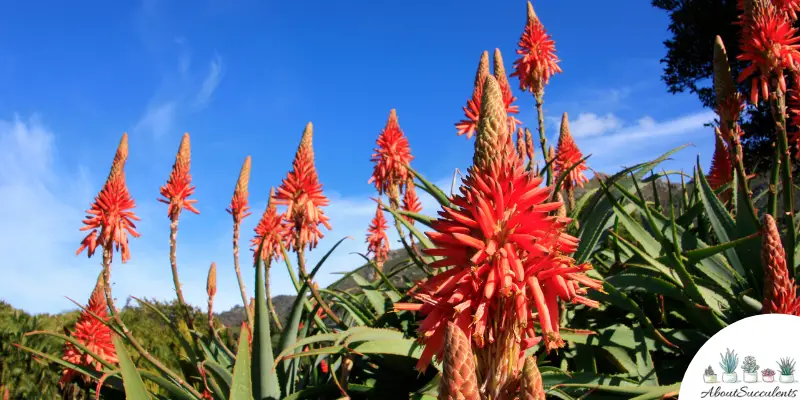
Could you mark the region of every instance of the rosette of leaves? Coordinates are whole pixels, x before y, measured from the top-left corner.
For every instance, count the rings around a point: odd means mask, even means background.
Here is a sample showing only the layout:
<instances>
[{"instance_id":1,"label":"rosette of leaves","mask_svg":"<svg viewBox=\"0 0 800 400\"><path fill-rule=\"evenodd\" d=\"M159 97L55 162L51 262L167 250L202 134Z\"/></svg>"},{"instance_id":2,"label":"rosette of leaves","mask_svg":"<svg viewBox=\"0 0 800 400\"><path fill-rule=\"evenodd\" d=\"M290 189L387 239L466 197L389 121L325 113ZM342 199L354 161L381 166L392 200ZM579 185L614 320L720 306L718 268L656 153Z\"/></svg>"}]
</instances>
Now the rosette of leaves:
<instances>
[{"instance_id":1,"label":"rosette of leaves","mask_svg":"<svg viewBox=\"0 0 800 400\"><path fill-rule=\"evenodd\" d=\"M788 376L794 374L795 368L795 360L787 357L788 358L781 358L778 362L779 369L782 375Z\"/></svg>"},{"instance_id":2,"label":"rosette of leaves","mask_svg":"<svg viewBox=\"0 0 800 400\"><path fill-rule=\"evenodd\" d=\"M767 369L762 370L762 376L768 377L773 376L777 373L773 370L769 368L765 368Z\"/></svg>"},{"instance_id":3,"label":"rosette of leaves","mask_svg":"<svg viewBox=\"0 0 800 400\"><path fill-rule=\"evenodd\" d=\"M705 370L704 375L707 376L711 376L715 375L713 368L709 365Z\"/></svg>"},{"instance_id":4,"label":"rosette of leaves","mask_svg":"<svg viewBox=\"0 0 800 400\"><path fill-rule=\"evenodd\" d=\"M738 356L733 350L727 349L725 354L720 354L721 357L720 366L725 374L734 374L739 362Z\"/></svg>"},{"instance_id":5,"label":"rosette of leaves","mask_svg":"<svg viewBox=\"0 0 800 400\"><path fill-rule=\"evenodd\" d=\"M759 367L756 360L754 356L746 356L742 364L742 368L744 372L749 373L755 373L758 371Z\"/></svg>"}]
</instances>

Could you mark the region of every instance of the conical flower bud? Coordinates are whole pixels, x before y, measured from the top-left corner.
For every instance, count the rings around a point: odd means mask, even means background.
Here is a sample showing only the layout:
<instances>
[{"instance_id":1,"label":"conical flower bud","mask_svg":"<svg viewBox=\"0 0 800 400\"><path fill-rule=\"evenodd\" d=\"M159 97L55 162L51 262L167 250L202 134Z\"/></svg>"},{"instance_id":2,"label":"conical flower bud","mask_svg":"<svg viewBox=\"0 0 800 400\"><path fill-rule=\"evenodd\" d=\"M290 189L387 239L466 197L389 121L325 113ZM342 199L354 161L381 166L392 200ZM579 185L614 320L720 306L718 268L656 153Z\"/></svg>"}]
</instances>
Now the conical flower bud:
<instances>
[{"instance_id":1,"label":"conical flower bud","mask_svg":"<svg viewBox=\"0 0 800 400\"><path fill-rule=\"evenodd\" d=\"M762 313L794 314L797 310L797 298L794 280L790 278L786 262L786 255L782 244L779 230L773 217L769 214L765 214L762 220L762 241L761 258L764 271L764 296Z\"/></svg>"},{"instance_id":2,"label":"conical flower bud","mask_svg":"<svg viewBox=\"0 0 800 400\"><path fill-rule=\"evenodd\" d=\"M483 84L485 78L490 75L489 66L489 58L488 51L484 51L481 55L476 73L475 79L474 86L482 88Z\"/></svg>"},{"instance_id":3,"label":"conical flower bud","mask_svg":"<svg viewBox=\"0 0 800 400\"><path fill-rule=\"evenodd\" d=\"M542 377L536 362L536 358L531 356L531 357L526 358L524 365L520 382L520 400L545 400L545 395Z\"/></svg>"},{"instance_id":4,"label":"conical flower bud","mask_svg":"<svg viewBox=\"0 0 800 400\"><path fill-rule=\"evenodd\" d=\"M524 132L521 127L517 133L517 141L516 146L519 157L525 157L527 152L526 150L526 146L524 134Z\"/></svg>"},{"instance_id":5,"label":"conical flower bud","mask_svg":"<svg viewBox=\"0 0 800 400\"><path fill-rule=\"evenodd\" d=\"M297 155L304 151L309 160L307 161L314 163L314 155L312 139L313 137L313 126L312 122L308 122L304 130L302 135L300 144L298 148Z\"/></svg>"},{"instance_id":6,"label":"conical flower bud","mask_svg":"<svg viewBox=\"0 0 800 400\"><path fill-rule=\"evenodd\" d=\"M530 160L533 160L535 156L535 150L533 142L531 130L526 127L525 130L525 138L527 155Z\"/></svg>"},{"instance_id":7,"label":"conical flower bud","mask_svg":"<svg viewBox=\"0 0 800 400\"><path fill-rule=\"evenodd\" d=\"M113 178L117 178L119 175L123 174L124 166L127 160L128 154L128 133L123 133L122 137L119 144L114 158L112 164L108 179L110 182Z\"/></svg>"},{"instance_id":8,"label":"conical flower bud","mask_svg":"<svg viewBox=\"0 0 800 400\"><path fill-rule=\"evenodd\" d=\"M501 90L497 81L494 77L488 76L484 83L480 117L473 161L476 166L485 166L490 164L495 158L503 156L502 152L508 140L507 124L506 121L507 115L503 103L503 98Z\"/></svg>"},{"instance_id":9,"label":"conical flower bud","mask_svg":"<svg viewBox=\"0 0 800 400\"><path fill-rule=\"evenodd\" d=\"M527 18L529 22L535 21L539 19L538 18L530 1L528 1L527 4Z\"/></svg>"},{"instance_id":10,"label":"conical flower bud","mask_svg":"<svg viewBox=\"0 0 800 400\"><path fill-rule=\"evenodd\" d=\"M215 295L217 290L217 275L216 266L215 262L212 262L208 272L207 283L207 293L210 301Z\"/></svg>"},{"instance_id":11,"label":"conical flower bud","mask_svg":"<svg viewBox=\"0 0 800 400\"><path fill-rule=\"evenodd\" d=\"M464 333L453 322L448 322L444 340L444 349L443 368L439 391L438 400L480 400L480 396L475 368L475 363L470 342Z\"/></svg>"},{"instance_id":12,"label":"conical flower bud","mask_svg":"<svg viewBox=\"0 0 800 400\"><path fill-rule=\"evenodd\" d=\"M555 202L560 202L561 204L558 209L557 208L556 215L560 218L566 218L567 216L566 205L565 205L563 196L560 192L556 192L554 198Z\"/></svg>"},{"instance_id":13,"label":"conical flower bud","mask_svg":"<svg viewBox=\"0 0 800 400\"><path fill-rule=\"evenodd\" d=\"M235 223L240 223L245 217L250 216L248 202L248 188L251 166L251 157L247 156L241 169L239 177L236 184L230 207L227 210L233 217Z\"/></svg>"},{"instance_id":14,"label":"conical flower bud","mask_svg":"<svg viewBox=\"0 0 800 400\"><path fill-rule=\"evenodd\" d=\"M507 75L505 70L501 52L498 48L496 48L493 55L493 60L494 76L497 80L501 87L501 88L508 87L510 92Z\"/></svg>"},{"instance_id":15,"label":"conical flower bud","mask_svg":"<svg viewBox=\"0 0 800 400\"><path fill-rule=\"evenodd\" d=\"M722 103L736 93L736 88L731 73L726 50L723 42L720 36L716 36L714 45L713 58L714 90L715 88L716 101L719 108ZM721 116L725 118L730 116Z\"/></svg>"}]
</instances>

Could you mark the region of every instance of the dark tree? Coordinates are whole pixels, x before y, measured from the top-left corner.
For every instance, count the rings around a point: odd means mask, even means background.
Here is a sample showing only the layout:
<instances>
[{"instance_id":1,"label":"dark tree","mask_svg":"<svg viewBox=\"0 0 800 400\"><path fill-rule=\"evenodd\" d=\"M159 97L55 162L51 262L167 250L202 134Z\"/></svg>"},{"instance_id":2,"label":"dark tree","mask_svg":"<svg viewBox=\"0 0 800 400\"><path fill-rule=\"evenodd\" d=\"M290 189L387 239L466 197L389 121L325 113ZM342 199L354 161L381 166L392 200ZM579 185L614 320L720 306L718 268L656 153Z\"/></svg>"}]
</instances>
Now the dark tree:
<instances>
[{"instance_id":1,"label":"dark tree","mask_svg":"<svg viewBox=\"0 0 800 400\"><path fill-rule=\"evenodd\" d=\"M667 12L670 17L669 30L673 36L664 42L668 54L660 61L665 65L662 78L671 93L688 92L696 94L705 107L714 108L715 102L712 71L713 45L716 35L720 36L725 44L734 80L738 77L739 73L746 65L738 60L739 48L740 27L733 23L738 17L737 0L652 0L652 5ZM767 171L774 149L775 126L767 104L762 102L758 107L748 106L743 116L742 127L744 134L742 141L745 158L745 165L748 170ZM750 86L750 79L739 84L739 91L749 100Z\"/></svg>"}]
</instances>

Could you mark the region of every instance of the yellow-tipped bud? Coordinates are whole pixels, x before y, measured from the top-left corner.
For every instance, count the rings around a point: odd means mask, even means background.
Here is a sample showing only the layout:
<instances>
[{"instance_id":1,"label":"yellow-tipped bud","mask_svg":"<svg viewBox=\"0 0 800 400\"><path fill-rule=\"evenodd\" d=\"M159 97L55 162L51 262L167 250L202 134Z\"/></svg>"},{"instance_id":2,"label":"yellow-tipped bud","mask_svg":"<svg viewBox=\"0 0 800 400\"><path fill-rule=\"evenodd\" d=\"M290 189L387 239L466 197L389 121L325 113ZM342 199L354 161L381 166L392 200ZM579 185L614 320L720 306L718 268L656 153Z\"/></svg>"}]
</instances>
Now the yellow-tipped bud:
<instances>
[{"instance_id":1,"label":"yellow-tipped bud","mask_svg":"<svg viewBox=\"0 0 800 400\"><path fill-rule=\"evenodd\" d=\"M216 266L215 262L212 262L209 269L208 273L207 282L207 293L210 301L215 296L217 289L217 275Z\"/></svg>"},{"instance_id":2,"label":"yellow-tipped bud","mask_svg":"<svg viewBox=\"0 0 800 400\"><path fill-rule=\"evenodd\" d=\"M495 159L503 156L503 151L508 143L507 120L507 116L504 105L502 93L499 85L496 79L492 76L488 76L484 83L481 103L480 118L478 126L478 133L476 137L475 151L473 159L475 166L480 167L484 167L490 164Z\"/></svg>"},{"instance_id":3,"label":"yellow-tipped bud","mask_svg":"<svg viewBox=\"0 0 800 400\"><path fill-rule=\"evenodd\" d=\"M716 36L713 53L713 63L714 85L716 100L718 107L727 99L736 93L736 88L731 73L726 50L723 42L720 36ZM726 118L730 116L721 116Z\"/></svg>"},{"instance_id":4,"label":"yellow-tipped bud","mask_svg":"<svg viewBox=\"0 0 800 400\"><path fill-rule=\"evenodd\" d=\"M481 56L475 78L474 86L479 87L482 85L483 81L486 77L490 75L489 66L489 58L488 51L484 51Z\"/></svg>"}]
</instances>

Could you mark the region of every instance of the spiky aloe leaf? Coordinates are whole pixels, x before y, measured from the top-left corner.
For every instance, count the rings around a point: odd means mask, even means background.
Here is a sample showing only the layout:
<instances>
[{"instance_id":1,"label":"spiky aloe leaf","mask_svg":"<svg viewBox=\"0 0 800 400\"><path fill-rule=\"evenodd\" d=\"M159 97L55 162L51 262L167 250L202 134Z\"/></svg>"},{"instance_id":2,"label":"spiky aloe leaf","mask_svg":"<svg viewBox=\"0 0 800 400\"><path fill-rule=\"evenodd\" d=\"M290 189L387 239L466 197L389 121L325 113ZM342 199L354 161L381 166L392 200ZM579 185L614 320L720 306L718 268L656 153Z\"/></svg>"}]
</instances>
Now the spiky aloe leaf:
<instances>
[{"instance_id":1,"label":"spiky aloe leaf","mask_svg":"<svg viewBox=\"0 0 800 400\"><path fill-rule=\"evenodd\" d=\"M234 367L229 400L253 400L253 396L251 376L251 355L249 345L249 341L251 334L247 325L243 323L240 333L239 342L237 348L237 357Z\"/></svg>"},{"instance_id":2,"label":"spiky aloe leaf","mask_svg":"<svg viewBox=\"0 0 800 400\"><path fill-rule=\"evenodd\" d=\"M139 374L124 345L118 336L114 336L113 341L119 361L126 398L132 400L147 400L151 398L145 387L140 374Z\"/></svg>"},{"instance_id":3,"label":"spiky aloe leaf","mask_svg":"<svg viewBox=\"0 0 800 400\"><path fill-rule=\"evenodd\" d=\"M212 361L206 360L202 364L205 369L208 373L207 379L213 379L217 384L221 392L220 394L227 398L230 396L230 388L232 383L233 377L232 373L225 367Z\"/></svg>"},{"instance_id":4,"label":"spiky aloe leaf","mask_svg":"<svg viewBox=\"0 0 800 400\"><path fill-rule=\"evenodd\" d=\"M255 304L253 351L252 380L253 398L257 400L279 400L281 393L279 383L273 367L273 352L271 343L270 322L270 315L267 305L264 278L264 268L261 257L256 257Z\"/></svg>"},{"instance_id":5,"label":"spiky aloe leaf","mask_svg":"<svg viewBox=\"0 0 800 400\"><path fill-rule=\"evenodd\" d=\"M354 273L351 277L357 284L364 294L372 307L376 312L379 317L386 312L385 307L385 299L380 291L376 290L373 285L360 275Z\"/></svg>"},{"instance_id":6,"label":"spiky aloe leaf","mask_svg":"<svg viewBox=\"0 0 800 400\"><path fill-rule=\"evenodd\" d=\"M450 201L447 196L442 190L432 183L426 179L420 174L412 168L406 164L406 168L422 183L422 187L426 192L432 196L443 206L450 207Z\"/></svg>"}]
</instances>

